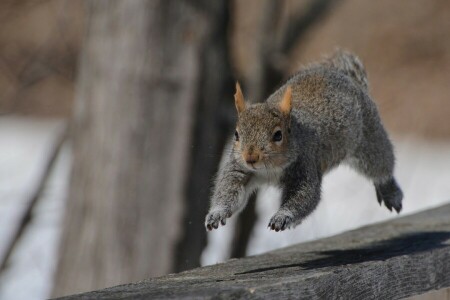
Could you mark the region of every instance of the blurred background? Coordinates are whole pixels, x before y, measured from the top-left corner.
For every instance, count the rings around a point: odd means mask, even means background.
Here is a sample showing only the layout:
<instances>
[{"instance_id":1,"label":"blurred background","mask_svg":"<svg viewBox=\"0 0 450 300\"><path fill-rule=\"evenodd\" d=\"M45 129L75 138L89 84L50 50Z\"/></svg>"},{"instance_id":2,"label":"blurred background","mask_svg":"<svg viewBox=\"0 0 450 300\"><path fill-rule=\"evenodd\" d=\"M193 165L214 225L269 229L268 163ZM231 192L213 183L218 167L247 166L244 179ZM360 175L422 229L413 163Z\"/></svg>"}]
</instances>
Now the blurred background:
<instances>
[{"instance_id":1,"label":"blurred background","mask_svg":"<svg viewBox=\"0 0 450 300\"><path fill-rule=\"evenodd\" d=\"M298 228L281 233L269 232L265 226L279 204L279 191L270 188L259 191L242 214L217 231L206 233L203 226L213 176L221 159L224 145L234 130L235 114L233 97L235 80L240 80L247 98L254 102L262 101L303 65L318 60L338 47L353 51L363 60L369 77L370 90L394 144L397 157L396 175L405 194L403 215L447 203L450 199L450 3L444 0L373 0L329 0L163 1L3 0L0 4L0 259L0 299L39 299L87 291L224 261L230 258L256 254L292 244L327 236L397 216L378 204L372 184L343 165L325 177L322 200L317 210Z\"/></svg>"}]
</instances>

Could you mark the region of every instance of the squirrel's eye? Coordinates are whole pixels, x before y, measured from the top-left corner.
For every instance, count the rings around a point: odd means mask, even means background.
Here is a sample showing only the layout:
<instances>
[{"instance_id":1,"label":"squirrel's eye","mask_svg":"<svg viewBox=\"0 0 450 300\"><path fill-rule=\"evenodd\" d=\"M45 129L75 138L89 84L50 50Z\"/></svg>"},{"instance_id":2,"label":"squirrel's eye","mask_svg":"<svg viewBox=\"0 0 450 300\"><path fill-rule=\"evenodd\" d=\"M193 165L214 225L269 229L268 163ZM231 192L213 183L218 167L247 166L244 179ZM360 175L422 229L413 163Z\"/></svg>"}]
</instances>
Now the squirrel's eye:
<instances>
[{"instance_id":1,"label":"squirrel's eye","mask_svg":"<svg viewBox=\"0 0 450 300\"><path fill-rule=\"evenodd\" d=\"M235 140L238 141L239 141L239 135L237 131L235 131Z\"/></svg>"},{"instance_id":2,"label":"squirrel's eye","mask_svg":"<svg viewBox=\"0 0 450 300\"><path fill-rule=\"evenodd\" d=\"M273 141L277 142L282 140L282 134L281 130L278 130L274 133L273 137Z\"/></svg>"}]
</instances>

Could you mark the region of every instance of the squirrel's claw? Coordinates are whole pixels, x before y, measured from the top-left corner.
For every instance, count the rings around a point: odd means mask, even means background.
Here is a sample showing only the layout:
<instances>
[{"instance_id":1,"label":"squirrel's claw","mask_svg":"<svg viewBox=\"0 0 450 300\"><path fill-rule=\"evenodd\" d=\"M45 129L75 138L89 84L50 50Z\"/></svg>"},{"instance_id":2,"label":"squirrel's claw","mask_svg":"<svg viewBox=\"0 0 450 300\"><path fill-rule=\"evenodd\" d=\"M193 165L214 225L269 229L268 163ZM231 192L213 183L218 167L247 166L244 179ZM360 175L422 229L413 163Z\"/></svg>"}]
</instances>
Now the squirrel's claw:
<instances>
[{"instance_id":1,"label":"squirrel's claw","mask_svg":"<svg viewBox=\"0 0 450 300\"><path fill-rule=\"evenodd\" d=\"M272 230L277 231L275 232L283 231L288 228L290 228L293 224L293 217L291 213L289 212L279 211L272 217L269 223L268 227Z\"/></svg>"},{"instance_id":2,"label":"squirrel's claw","mask_svg":"<svg viewBox=\"0 0 450 300\"><path fill-rule=\"evenodd\" d=\"M218 229L219 225L219 222L222 226L226 225L226 218L230 217L231 215L232 214L227 211L229 210L212 210L206 217L205 226L208 231L210 231L213 229Z\"/></svg>"}]
</instances>

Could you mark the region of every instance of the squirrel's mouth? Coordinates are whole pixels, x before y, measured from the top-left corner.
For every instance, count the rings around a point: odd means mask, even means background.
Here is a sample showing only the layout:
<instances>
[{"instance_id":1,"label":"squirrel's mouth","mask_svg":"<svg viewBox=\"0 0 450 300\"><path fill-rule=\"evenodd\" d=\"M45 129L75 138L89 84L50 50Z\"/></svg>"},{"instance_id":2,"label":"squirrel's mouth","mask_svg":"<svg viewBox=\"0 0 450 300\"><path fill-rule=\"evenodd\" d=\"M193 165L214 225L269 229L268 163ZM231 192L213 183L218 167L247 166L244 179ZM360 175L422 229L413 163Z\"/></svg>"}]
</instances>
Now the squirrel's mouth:
<instances>
[{"instance_id":1,"label":"squirrel's mouth","mask_svg":"<svg viewBox=\"0 0 450 300\"><path fill-rule=\"evenodd\" d=\"M275 161L267 160L269 161L260 160L258 161L253 163L245 162L244 160L243 165L249 170L255 172L268 172L266 171L273 172L278 172L283 169L288 165L290 164L290 162L286 160L280 161Z\"/></svg>"},{"instance_id":2,"label":"squirrel's mouth","mask_svg":"<svg viewBox=\"0 0 450 300\"><path fill-rule=\"evenodd\" d=\"M261 171L265 170L270 169L269 165L268 165L262 161L258 161L253 163L245 162L244 163L245 166L252 171Z\"/></svg>"},{"instance_id":3,"label":"squirrel's mouth","mask_svg":"<svg viewBox=\"0 0 450 300\"><path fill-rule=\"evenodd\" d=\"M245 162L244 161L245 166L251 170L255 171L260 170L265 168L264 164L260 162L251 163Z\"/></svg>"},{"instance_id":4,"label":"squirrel's mouth","mask_svg":"<svg viewBox=\"0 0 450 300\"><path fill-rule=\"evenodd\" d=\"M250 166L253 170L257 170L262 168L264 167L258 167L254 165L256 164L250 164Z\"/></svg>"}]
</instances>

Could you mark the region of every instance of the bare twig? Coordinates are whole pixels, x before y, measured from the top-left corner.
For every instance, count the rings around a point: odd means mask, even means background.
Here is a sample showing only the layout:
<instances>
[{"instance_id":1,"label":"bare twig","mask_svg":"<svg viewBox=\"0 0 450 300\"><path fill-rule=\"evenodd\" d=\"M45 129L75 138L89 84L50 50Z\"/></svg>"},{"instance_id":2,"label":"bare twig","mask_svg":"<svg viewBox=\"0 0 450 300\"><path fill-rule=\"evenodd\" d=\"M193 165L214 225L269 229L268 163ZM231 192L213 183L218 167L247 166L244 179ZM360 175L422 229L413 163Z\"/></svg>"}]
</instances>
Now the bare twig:
<instances>
[{"instance_id":1,"label":"bare twig","mask_svg":"<svg viewBox=\"0 0 450 300\"><path fill-rule=\"evenodd\" d=\"M54 144L51 149L47 160L45 163L44 169L38 183L35 191L28 202L28 205L26 210L23 214L19 222L19 225L9 245L6 249L4 257L1 261L0 268L0 273L5 270L6 267L11 255L13 252L17 244L31 220L33 210L41 196L44 190L47 181L62 147L67 137L68 130L66 126L59 134L55 140Z\"/></svg>"},{"instance_id":2,"label":"bare twig","mask_svg":"<svg viewBox=\"0 0 450 300\"><path fill-rule=\"evenodd\" d=\"M285 32L284 37L282 40L280 50L281 53L288 54L293 47L306 31L328 12L332 5L335 5L337 1L327 0L310 0L308 5L306 5L306 9L292 20L289 26Z\"/></svg>"},{"instance_id":3,"label":"bare twig","mask_svg":"<svg viewBox=\"0 0 450 300\"><path fill-rule=\"evenodd\" d=\"M262 11L262 15L258 25L257 44L255 56L256 56L255 61L251 68L251 72L247 82L249 100L254 103L261 102L265 96L265 91L263 87L267 80L267 67L273 54L277 49L276 29L280 20L283 1L275 1L267 0L262 2L261 1Z\"/></svg>"}]
</instances>

